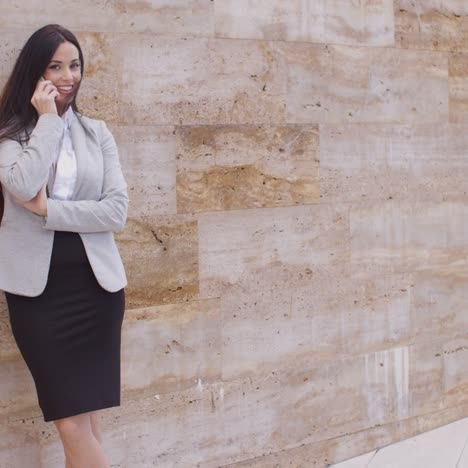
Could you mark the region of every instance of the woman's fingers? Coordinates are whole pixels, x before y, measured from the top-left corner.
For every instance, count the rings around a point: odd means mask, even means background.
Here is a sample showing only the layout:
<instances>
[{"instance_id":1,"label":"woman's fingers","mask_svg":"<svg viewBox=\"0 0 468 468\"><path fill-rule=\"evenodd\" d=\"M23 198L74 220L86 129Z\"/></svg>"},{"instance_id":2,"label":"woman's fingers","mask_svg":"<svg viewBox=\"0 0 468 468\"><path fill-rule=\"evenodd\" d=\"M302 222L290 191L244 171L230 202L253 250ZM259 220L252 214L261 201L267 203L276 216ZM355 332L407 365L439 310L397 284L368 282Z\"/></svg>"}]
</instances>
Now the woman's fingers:
<instances>
[{"instance_id":1,"label":"woman's fingers","mask_svg":"<svg viewBox=\"0 0 468 468\"><path fill-rule=\"evenodd\" d=\"M35 90L35 92L39 92L44 90L46 86L51 85L52 85L52 82L49 80L44 80L42 79L38 81Z\"/></svg>"},{"instance_id":2,"label":"woman's fingers","mask_svg":"<svg viewBox=\"0 0 468 468\"><path fill-rule=\"evenodd\" d=\"M53 85L51 81L47 80L39 80L36 86L36 88L31 100L32 105L34 106L39 115L46 113L57 113L55 99L59 94L57 88Z\"/></svg>"},{"instance_id":3,"label":"woman's fingers","mask_svg":"<svg viewBox=\"0 0 468 468\"><path fill-rule=\"evenodd\" d=\"M50 94L51 90L55 90L57 89L50 80L40 80L38 83L34 94L37 94L43 92Z\"/></svg>"},{"instance_id":4,"label":"woman's fingers","mask_svg":"<svg viewBox=\"0 0 468 468\"><path fill-rule=\"evenodd\" d=\"M50 84L52 85L48 85L44 88L44 92L48 94L49 96L52 92L57 91L57 89L54 85Z\"/></svg>"}]
</instances>

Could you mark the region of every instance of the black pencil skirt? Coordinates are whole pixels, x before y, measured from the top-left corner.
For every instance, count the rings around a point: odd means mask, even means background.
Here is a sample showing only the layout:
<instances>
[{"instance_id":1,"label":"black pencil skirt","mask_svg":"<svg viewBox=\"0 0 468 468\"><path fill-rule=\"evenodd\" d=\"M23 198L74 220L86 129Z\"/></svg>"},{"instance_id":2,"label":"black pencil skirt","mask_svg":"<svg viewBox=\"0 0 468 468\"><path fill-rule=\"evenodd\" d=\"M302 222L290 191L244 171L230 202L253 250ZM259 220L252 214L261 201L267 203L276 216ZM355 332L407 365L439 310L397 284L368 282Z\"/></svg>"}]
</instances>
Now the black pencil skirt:
<instances>
[{"instance_id":1,"label":"black pencil skirt","mask_svg":"<svg viewBox=\"0 0 468 468\"><path fill-rule=\"evenodd\" d=\"M91 411L120 405L120 382L121 331L125 305L124 289L112 293L105 290L98 284L88 260L81 238L78 233L55 231L49 275L46 287L42 294L36 297L27 297L5 292L13 334L19 349L32 375L35 385L39 404L46 422Z\"/></svg>"}]
</instances>

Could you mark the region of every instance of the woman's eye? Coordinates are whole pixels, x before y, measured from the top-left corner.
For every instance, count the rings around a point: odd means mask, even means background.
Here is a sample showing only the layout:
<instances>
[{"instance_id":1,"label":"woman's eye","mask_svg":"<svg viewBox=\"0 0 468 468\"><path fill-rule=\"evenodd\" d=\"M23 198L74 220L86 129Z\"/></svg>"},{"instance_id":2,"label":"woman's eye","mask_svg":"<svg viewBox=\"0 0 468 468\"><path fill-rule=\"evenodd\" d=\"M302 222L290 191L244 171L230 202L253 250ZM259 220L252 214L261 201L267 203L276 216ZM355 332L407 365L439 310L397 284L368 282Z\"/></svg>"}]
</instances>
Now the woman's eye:
<instances>
[{"instance_id":1,"label":"woman's eye","mask_svg":"<svg viewBox=\"0 0 468 468\"><path fill-rule=\"evenodd\" d=\"M80 64L79 63L76 63L72 64L72 67L75 68L79 68L80 66Z\"/></svg>"},{"instance_id":2,"label":"woman's eye","mask_svg":"<svg viewBox=\"0 0 468 468\"><path fill-rule=\"evenodd\" d=\"M56 70L57 70L59 69L59 65L53 65L49 67L49 69Z\"/></svg>"}]
</instances>

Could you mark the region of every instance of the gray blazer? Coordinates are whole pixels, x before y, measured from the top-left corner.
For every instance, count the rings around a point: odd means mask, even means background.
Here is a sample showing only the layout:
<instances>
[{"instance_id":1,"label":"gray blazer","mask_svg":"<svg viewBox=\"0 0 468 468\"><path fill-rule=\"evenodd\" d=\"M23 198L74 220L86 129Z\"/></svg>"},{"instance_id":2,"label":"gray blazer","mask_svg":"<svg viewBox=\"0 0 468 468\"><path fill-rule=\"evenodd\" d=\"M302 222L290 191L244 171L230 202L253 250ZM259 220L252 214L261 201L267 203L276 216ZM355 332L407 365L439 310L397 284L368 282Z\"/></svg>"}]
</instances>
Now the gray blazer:
<instances>
[{"instance_id":1,"label":"gray blazer","mask_svg":"<svg viewBox=\"0 0 468 468\"><path fill-rule=\"evenodd\" d=\"M56 114L44 114L39 118L28 143L23 146L12 140L4 140L0 145L0 176L5 202L3 219L0 226L0 290L30 297L40 295L46 287L55 231L72 231L80 234L90 263L99 284L107 291L114 292L126 286L127 282L124 267L112 233L123 228L126 220L128 204L127 186L122 173L115 140L104 122L80 116L75 118L70 130L77 161L77 180L71 200L64 201L47 199L47 218L33 213L14 201L11 194L22 200L29 200L34 197L48 178L53 159L63 133L63 120Z\"/></svg>"}]
</instances>

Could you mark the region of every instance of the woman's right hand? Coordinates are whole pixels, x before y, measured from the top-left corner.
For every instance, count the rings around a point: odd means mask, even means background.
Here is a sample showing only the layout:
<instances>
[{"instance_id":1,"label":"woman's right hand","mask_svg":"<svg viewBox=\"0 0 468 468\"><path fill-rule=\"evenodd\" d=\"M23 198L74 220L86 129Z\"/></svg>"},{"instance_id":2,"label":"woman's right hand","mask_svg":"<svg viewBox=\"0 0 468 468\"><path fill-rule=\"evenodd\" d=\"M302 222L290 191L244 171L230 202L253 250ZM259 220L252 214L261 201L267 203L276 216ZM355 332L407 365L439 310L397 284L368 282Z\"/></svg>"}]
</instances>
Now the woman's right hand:
<instances>
[{"instance_id":1,"label":"woman's right hand","mask_svg":"<svg viewBox=\"0 0 468 468\"><path fill-rule=\"evenodd\" d=\"M46 113L53 113L58 114L55 99L59 94L57 88L53 85L51 81L40 79L37 84L35 91L31 99L31 103L36 110L39 116Z\"/></svg>"},{"instance_id":2,"label":"woman's right hand","mask_svg":"<svg viewBox=\"0 0 468 468\"><path fill-rule=\"evenodd\" d=\"M34 198L28 201L22 201L12 194L11 195L14 200L17 204L21 205L28 210L38 215L43 216L47 216L47 200L46 187L47 183L44 184Z\"/></svg>"}]
</instances>

